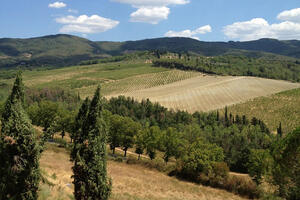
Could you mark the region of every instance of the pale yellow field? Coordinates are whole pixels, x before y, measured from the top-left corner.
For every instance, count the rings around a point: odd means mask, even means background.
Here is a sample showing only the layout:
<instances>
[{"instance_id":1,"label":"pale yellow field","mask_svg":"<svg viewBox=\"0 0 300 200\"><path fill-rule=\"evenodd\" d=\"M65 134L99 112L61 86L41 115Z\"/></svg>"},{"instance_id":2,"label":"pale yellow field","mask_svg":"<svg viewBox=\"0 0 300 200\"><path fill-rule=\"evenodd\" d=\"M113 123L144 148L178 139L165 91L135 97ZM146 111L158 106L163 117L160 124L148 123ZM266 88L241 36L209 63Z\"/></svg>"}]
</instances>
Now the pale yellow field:
<instances>
[{"instance_id":1,"label":"pale yellow field","mask_svg":"<svg viewBox=\"0 0 300 200\"><path fill-rule=\"evenodd\" d=\"M122 79L116 80L109 80L105 82L101 85L102 87L102 93L105 95L123 95L129 92L133 93L139 90L160 86L168 84L175 82L184 80L203 75L200 72L173 70L169 70L171 71L167 71L155 73L151 73L140 75L130 77ZM80 94L84 98L88 96L92 96L98 85L91 85L93 86L84 87L76 89ZM81 77L84 78L86 77Z\"/></svg>"},{"instance_id":2,"label":"pale yellow field","mask_svg":"<svg viewBox=\"0 0 300 200\"><path fill-rule=\"evenodd\" d=\"M228 192L187 182L181 181L177 179L156 171L147 169L141 166L109 161L108 164L108 169L109 175L112 179L113 183L111 200L200 200L221 200L225 199L240 200L243 198ZM39 200L45 200L72 199L73 186L71 177L72 173L71 169L72 164L69 160L69 156L65 150L54 145L49 144L46 151L43 153L40 161L42 170L46 173L49 181L55 184L55 185L51 187L46 184L41 184L41 190L39 194Z\"/></svg>"},{"instance_id":3,"label":"pale yellow field","mask_svg":"<svg viewBox=\"0 0 300 200\"><path fill-rule=\"evenodd\" d=\"M158 102L162 105L169 108L175 109L185 110L189 112L200 111L209 111L219 109L231 105L247 101L247 100L262 96L266 96L283 91L300 87L300 83L293 83L285 81L276 80L253 77L246 77L238 76L240 77L224 76L211 76L199 75L199 76L165 85L125 93L124 95L136 98L136 99L140 100L149 98L152 102ZM116 96L116 95L112 95L107 97Z\"/></svg>"}]
</instances>

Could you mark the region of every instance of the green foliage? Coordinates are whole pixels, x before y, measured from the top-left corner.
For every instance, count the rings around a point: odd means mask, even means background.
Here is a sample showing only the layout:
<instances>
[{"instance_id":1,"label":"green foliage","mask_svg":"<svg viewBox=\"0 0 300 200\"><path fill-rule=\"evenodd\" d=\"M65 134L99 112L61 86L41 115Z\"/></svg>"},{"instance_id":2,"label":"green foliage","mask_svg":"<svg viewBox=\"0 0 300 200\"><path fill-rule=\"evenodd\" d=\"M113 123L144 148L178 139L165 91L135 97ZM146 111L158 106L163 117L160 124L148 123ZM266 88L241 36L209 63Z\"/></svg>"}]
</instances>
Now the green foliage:
<instances>
[{"instance_id":1,"label":"green foliage","mask_svg":"<svg viewBox=\"0 0 300 200\"><path fill-rule=\"evenodd\" d=\"M196 175L196 177L199 173L203 173L208 174L213 168L213 164L217 162L222 162L224 159L223 149L214 144L205 143L200 140L196 140L187 150L187 154L182 159L183 164L182 165L182 169L183 173L191 175L191 176Z\"/></svg>"},{"instance_id":2,"label":"green foliage","mask_svg":"<svg viewBox=\"0 0 300 200\"><path fill-rule=\"evenodd\" d=\"M112 151L113 151L113 155L115 153L115 149L116 147L120 147L121 143L122 133L122 117L118 115L112 115L110 118L110 128L109 133L108 142Z\"/></svg>"},{"instance_id":3,"label":"green foliage","mask_svg":"<svg viewBox=\"0 0 300 200\"><path fill-rule=\"evenodd\" d=\"M143 131L139 131L135 136L135 149L136 147L135 154L136 152L139 156L138 159L140 160L141 153L142 155L144 152L145 147L145 143Z\"/></svg>"},{"instance_id":4,"label":"green foliage","mask_svg":"<svg viewBox=\"0 0 300 200\"><path fill-rule=\"evenodd\" d=\"M133 147L135 140L135 136L139 133L141 129L141 125L139 123L135 122L130 118L128 117L124 117L117 115L112 115L110 118L110 128L108 141L110 145L111 150L113 150L113 154L114 154L115 148L120 146L123 148L124 152L124 157L126 157L127 149Z\"/></svg>"},{"instance_id":5,"label":"green foliage","mask_svg":"<svg viewBox=\"0 0 300 200\"><path fill-rule=\"evenodd\" d=\"M260 184L262 182L263 178L271 175L271 171L273 166L273 159L269 151L267 150L258 149L254 149L250 151L250 153L249 160L247 164L249 174L257 184Z\"/></svg>"},{"instance_id":6,"label":"green foliage","mask_svg":"<svg viewBox=\"0 0 300 200\"><path fill-rule=\"evenodd\" d=\"M145 147L146 151L152 161L156 156L156 151L158 148L161 141L160 142L161 136L161 132L160 128L156 126L151 126L153 127L147 128L144 131L144 139Z\"/></svg>"},{"instance_id":7,"label":"green foliage","mask_svg":"<svg viewBox=\"0 0 300 200\"><path fill-rule=\"evenodd\" d=\"M183 139L183 135L175 129L173 128L168 128L163 134L162 139L164 155L163 157L165 162L167 163L171 157L175 157L177 159L181 157L184 154L186 145L187 145L186 141Z\"/></svg>"},{"instance_id":8,"label":"green foliage","mask_svg":"<svg viewBox=\"0 0 300 200\"><path fill-rule=\"evenodd\" d=\"M27 110L29 115L32 120L33 124L44 127L45 130L47 130L50 126L56 117L58 117L59 113L62 113L63 109L57 104L53 102L49 101L42 101L42 102L38 104L36 103L29 106Z\"/></svg>"},{"instance_id":9,"label":"green foliage","mask_svg":"<svg viewBox=\"0 0 300 200\"><path fill-rule=\"evenodd\" d=\"M103 107L100 92L100 88L99 86L88 108L88 112L87 112L88 99L82 106L76 121L78 125L82 124L81 131L76 133L74 139L74 146L72 152L71 159L74 161L73 172L74 183L75 189L74 193L75 199L90 199L88 200L97 199L106 200L109 198L111 191L111 180L107 178L106 159L106 151L107 129L105 122L102 115ZM81 123L81 119L83 119L83 123ZM78 141L84 141L81 143Z\"/></svg>"},{"instance_id":10,"label":"green foliage","mask_svg":"<svg viewBox=\"0 0 300 200\"><path fill-rule=\"evenodd\" d=\"M273 174L274 184L279 187L279 195L287 199L295 200L300 198L300 128L297 129L290 133L284 138L277 143L273 152L274 161L275 165L273 169Z\"/></svg>"},{"instance_id":11,"label":"green foliage","mask_svg":"<svg viewBox=\"0 0 300 200\"><path fill-rule=\"evenodd\" d=\"M38 162L40 156L41 148L38 143L38 141L30 121L23 107L24 101L24 86L23 86L21 74L19 73L16 78L11 94L6 102L3 114L2 115L2 125L0 135L0 199L9 199L32 200L37 199L37 193L40 180L39 161Z\"/></svg>"},{"instance_id":12,"label":"green foliage","mask_svg":"<svg viewBox=\"0 0 300 200\"><path fill-rule=\"evenodd\" d=\"M140 103L131 98L126 98L122 96L116 98L111 98L108 102L106 107L114 114L130 117L136 121L140 122L144 127L143 142L139 141L140 150L145 148L149 156L155 157L155 150L160 150L164 152L166 162L171 157L177 158L183 155L186 147L198 139L215 144L223 148L226 162L230 169L234 171L247 173L247 165L250 149L265 149L269 148L275 137L271 135L264 122L256 118L252 118L251 122L244 116L235 115L235 117L228 111L227 115L221 116L215 112L209 113L201 113L197 112L192 115L183 111L170 111L158 104L154 104L148 100L145 100ZM160 139L156 142L156 137L152 138L148 126L158 126L162 133L158 134ZM147 138L149 138L150 143L147 151ZM176 144L177 149L173 149L172 143ZM167 128L175 128L168 130ZM164 137L169 138L164 140Z\"/></svg>"},{"instance_id":13,"label":"green foliage","mask_svg":"<svg viewBox=\"0 0 300 200\"><path fill-rule=\"evenodd\" d=\"M134 139L136 134L141 131L141 126L139 123L135 122L130 118L126 117L124 117L122 121L122 128L123 126L121 137L121 146L122 146L125 153L124 152L124 157L126 157L126 153L128 149L129 148L133 147L135 139L134 141Z\"/></svg>"},{"instance_id":14,"label":"green foliage","mask_svg":"<svg viewBox=\"0 0 300 200\"><path fill-rule=\"evenodd\" d=\"M226 75L243 76L252 76L293 81L300 82L300 76L299 63L291 60L280 59L260 58L250 58L245 56L223 55L225 56L209 57L193 57L187 60L177 59L159 59L153 62L154 66L159 67L173 68L183 70L193 70L210 74Z\"/></svg>"},{"instance_id":15,"label":"green foliage","mask_svg":"<svg viewBox=\"0 0 300 200\"><path fill-rule=\"evenodd\" d=\"M267 39L245 42L203 42L188 38L161 38L123 42L94 42L74 36L60 34L28 39L0 39L0 55L4 55L0 62L0 67L16 67L21 63L22 67L33 68L37 66L44 67L58 67L81 63L88 64L94 64L100 62L112 62L126 59L128 55L125 53L141 51L142 56L144 51L148 51L157 57L161 57L164 52L173 52L180 53L178 57L190 59L190 54L199 54L205 56L234 55L243 55L250 58L255 57L260 57L264 56L272 58L288 56L299 58L300 56L298 50L300 44L296 41L282 41ZM117 56L116 58L107 58L111 56ZM100 57L105 60L99 61Z\"/></svg>"}]
</instances>

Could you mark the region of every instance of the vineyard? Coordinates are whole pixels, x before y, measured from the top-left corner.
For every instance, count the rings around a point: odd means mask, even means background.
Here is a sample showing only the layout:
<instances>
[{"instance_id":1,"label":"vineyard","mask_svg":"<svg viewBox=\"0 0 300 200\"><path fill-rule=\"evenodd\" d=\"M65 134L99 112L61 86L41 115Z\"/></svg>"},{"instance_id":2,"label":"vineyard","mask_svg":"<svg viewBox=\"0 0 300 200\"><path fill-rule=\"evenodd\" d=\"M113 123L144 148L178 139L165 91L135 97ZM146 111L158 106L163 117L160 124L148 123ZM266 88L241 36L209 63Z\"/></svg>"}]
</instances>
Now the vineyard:
<instances>
[{"instance_id":1,"label":"vineyard","mask_svg":"<svg viewBox=\"0 0 300 200\"><path fill-rule=\"evenodd\" d=\"M300 123L300 88L292 90L286 91L266 97L261 97L250 100L238 105L234 105L228 108L228 111L234 114L245 114L248 118L257 117L263 120L271 130L276 130L280 122L282 123L282 129L284 133L288 133L297 127Z\"/></svg>"},{"instance_id":2,"label":"vineyard","mask_svg":"<svg viewBox=\"0 0 300 200\"><path fill-rule=\"evenodd\" d=\"M108 96L119 95L123 95L129 93L133 94L140 90L168 84L188 79L199 76L202 76L202 74L198 72L186 71L174 70L169 71L155 73L152 73L140 75L113 81L114 80L108 81L102 84L102 90L103 94ZM90 96L96 88L98 86L96 85L85 87L76 89L82 97Z\"/></svg>"},{"instance_id":3,"label":"vineyard","mask_svg":"<svg viewBox=\"0 0 300 200\"><path fill-rule=\"evenodd\" d=\"M300 84L293 83L282 81L267 79L251 77L214 76L206 76L199 76L185 80L169 84L142 90L125 93L124 96L132 96L137 99L140 100L148 98L154 102L158 102L164 106L170 108L184 110L191 112L198 111L206 111L215 110L230 105L236 104L261 96L266 96L286 90L300 87Z\"/></svg>"}]
</instances>

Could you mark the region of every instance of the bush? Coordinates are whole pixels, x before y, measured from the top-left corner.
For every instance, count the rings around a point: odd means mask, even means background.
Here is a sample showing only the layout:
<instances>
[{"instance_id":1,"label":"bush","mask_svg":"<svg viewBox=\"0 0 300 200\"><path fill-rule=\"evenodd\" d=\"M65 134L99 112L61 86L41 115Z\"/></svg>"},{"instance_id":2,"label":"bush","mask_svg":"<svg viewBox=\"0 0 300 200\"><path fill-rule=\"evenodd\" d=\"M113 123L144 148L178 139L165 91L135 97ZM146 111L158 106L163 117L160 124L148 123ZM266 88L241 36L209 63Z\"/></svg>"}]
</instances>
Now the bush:
<instances>
[{"instance_id":1,"label":"bush","mask_svg":"<svg viewBox=\"0 0 300 200\"><path fill-rule=\"evenodd\" d=\"M208 174L210 185L213 186L219 187L225 184L226 183L229 176L229 168L226 163L222 162L217 162L219 163L214 163L212 166L212 171Z\"/></svg>"},{"instance_id":2,"label":"bush","mask_svg":"<svg viewBox=\"0 0 300 200\"><path fill-rule=\"evenodd\" d=\"M166 164L163 159L159 158L157 158L153 160L146 159L142 159L138 160L136 157L130 156L127 159L126 163L129 164L137 164L141 165L150 169L155 169L161 172L163 172L170 173L170 172L175 170L175 164L170 163Z\"/></svg>"},{"instance_id":3,"label":"bush","mask_svg":"<svg viewBox=\"0 0 300 200\"><path fill-rule=\"evenodd\" d=\"M257 188L257 185L250 179L246 177L240 176L231 175L231 177L230 175L225 183L224 183L223 187L228 191L244 196L246 196L252 199L253 198L258 198L259 196L259 192Z\"/></svg>"}]
</instances>

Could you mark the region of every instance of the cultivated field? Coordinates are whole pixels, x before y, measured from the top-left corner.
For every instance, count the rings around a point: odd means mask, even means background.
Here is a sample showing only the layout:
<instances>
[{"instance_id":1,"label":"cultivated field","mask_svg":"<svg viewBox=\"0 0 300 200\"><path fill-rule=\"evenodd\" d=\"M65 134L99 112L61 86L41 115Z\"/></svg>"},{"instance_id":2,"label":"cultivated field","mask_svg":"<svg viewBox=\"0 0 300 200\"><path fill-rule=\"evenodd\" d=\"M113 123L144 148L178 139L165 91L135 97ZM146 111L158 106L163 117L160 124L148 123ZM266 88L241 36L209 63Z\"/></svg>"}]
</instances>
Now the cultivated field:
<instances>
[{"instance_id":1,"label":"cultivated field","mask_svg":"<svg viewBox=\"0 0 300 200\"><path fill-rule=\"evenodd\" d=\"M256 117L263 120L272 131L276 130L280 122L282 123L282 129L284 134L288 133L300 126L300 89L294 89L292 90L286 91L266 97L261 97L250 100L241 104L234 105L228 108L228 111L234 114L245 115L249 118Z\"/></svg>"},{"instance_id":2,"label":"cultivated field","mask_svg":"<svg viewBox=\"0 0 300 200\"><path fill-rule=\"evenodd\" d=\"M118 62L114 63L99 64L84 66L79 66L60 68L62 69L25 71L23 74L24 83L26 87L39 88L59 87L68 90L70 90L76 93L78 92L82 98L93 95L94 91L100 83L102 87L102 94L105 95L120 94L167 84L187 79L201 75L199 72L173 70L162 68L153 67L149 64L142 62ZM6 100L5 99L8 94L9 87L2 87L9 84L10 88L14 79L0 79L0 101Z\"/></svg>"},{"instance_id":3,"label":"cultivated field","mask_svg":"<svg viewBox=\"0 0 300 200\"><path fill-rule=\"evenodd\" d=\"M240 103L261 96L266 96L283 91L300 87L300 84L292 83L284 81L275 80L252 77L213 76L208 76L202 75L192 78L161 86L125 93L124 96L132 96L137 99L140 100L148 98L154 102L158 102L162 105L169 108L176 109L185 110L189 112L202 111L209 111L218 109L226 106Z\"/></svg>"},{"instance_id":4,"label":"cultivated field","mask_svg":"<svg viewBox=\"0 0 300 200\"><path fill-rule=\"evenodd\" d=\"M191 200L196 200L200 199L211 200L219 200L228 199L237 200L244 199L240 197L228 192L187 182L177 180L176 178L170 177L159 172L147 169L137 165L130 165L123 163L108 161L108 169L109 175L112 179L113 183L111 200ZM44 200L73 199L73 188L71 176L72 174L71 168L72 164L69 160L69 156L64 148L59 148L55 145L47 144L47 150L42 155L42 157L40 161L42 169L50 182L54 183L54 186L50 186L46 184L41 185L40 197L39 200Z\"/></svg>"},{"instance_id":5,"label":"cultivated field","mask_svg":"<svg viewBox=\"0 0 300 200\"><path fill-rule=\"evenodd\" d=\"M139 75L117 80L113 80L105 82L102 86L102 93L107 96L118 95L123 95L129 92L134 93L140 90L168 84L188 79L202 75L201 73L188 71L171 70L169 71L159 72L155 73L151 73ZM79 88L76 90L80 93L81 97L92 96L97 86L98 85L94 85L86 87Z\"/></svg>"}]
</instances>

